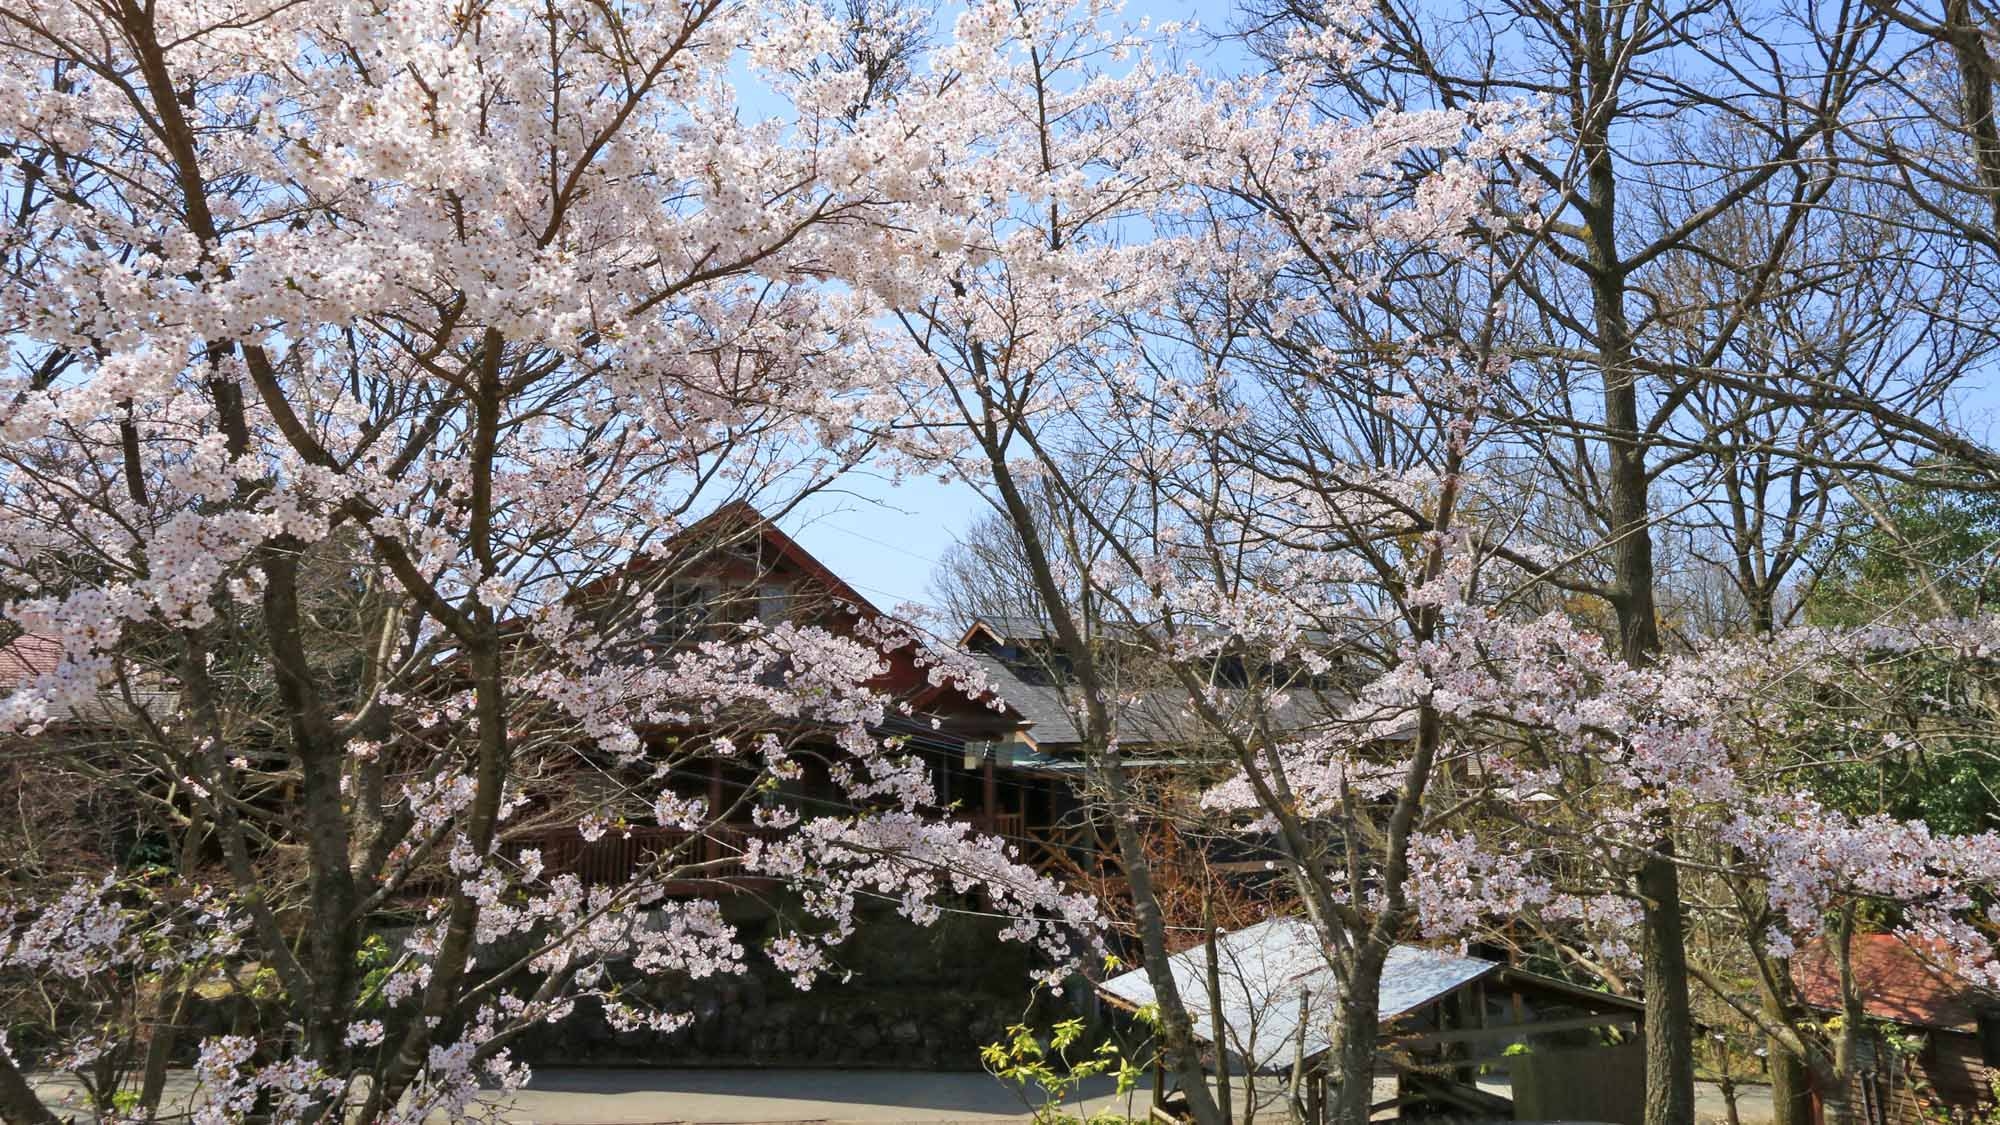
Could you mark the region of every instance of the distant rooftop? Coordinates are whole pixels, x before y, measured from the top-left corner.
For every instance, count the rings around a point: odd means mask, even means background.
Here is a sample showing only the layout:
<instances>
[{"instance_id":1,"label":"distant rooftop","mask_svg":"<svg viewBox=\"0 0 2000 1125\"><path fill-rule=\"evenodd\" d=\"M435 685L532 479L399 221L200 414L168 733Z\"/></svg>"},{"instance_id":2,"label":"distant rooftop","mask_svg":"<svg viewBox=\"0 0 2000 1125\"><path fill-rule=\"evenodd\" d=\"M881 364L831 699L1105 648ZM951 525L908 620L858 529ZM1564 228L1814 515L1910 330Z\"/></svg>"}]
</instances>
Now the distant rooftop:
<instances>
[{"instance_id":1,"label":"distant rooftop","mask_svg":"<svg viewBox=\"0 0 2000 1125\"><path fill-rule=\"evenodd\" d=\"M1978 1029L1978 1014L1983 1008L2000 1006L2000 998L1983 992L1945 968L1944 947L1932 941L1883 933L1855 934L1849 952L1855 979L1867 1015L1906 1025L1971 1033ZM1803 1000L1811 1007L1828 1012L1842 1008L1837 955L1828 942L1822 940L1811 943L1793 959L1793 975Z\"/></svg>"},{"instance_id":2,"label":"distant rooftop","mask_svg":"<svg viewBox=\"0 0 2000 1125\"><path fill-rule=\"evenodd\" d=\"M32 685L34 681L55 671L61 662L63 646L55 639L44 635L24 634L0 646L0 699ZM117 695L106 693L68 713L50 716L74 724L114 727L127 722L132 718L125 701ZM150 709L170 710L178 703L175 693L155 687L143 687L135 693L136 702Z\"/></svg>"},{"instance_id":3,"label":"distant rooftop","mask_svg":"<svg viewBox=\"0 0 2000 1125\"><path fill-rule=\"evenodd\" d=\"M1328 999L1337 995L1336 979L1310 923L1296 918L1276 918L1218 937L1217 946L1222 1013L1230 1052L1258 1071L1289 1069L1298 1050L1301 996L1306 1000L1308 1018L1303 1041L1304 1056L1311 1060L1332 1046ZM1380 1019L1385 1023L1504 967L1498 962L1399 944L1388 955L1378 993ZM1194 1033L1204 1042L1213 1042L1204 946L1198 945L1169 958L1170 970L1194 1024ZM1144 970L1133 970L1099 984L1099 992L1134 1008L1158 1001Z\"/></svg>"},{"instance_id":4,"label":"distant rooftop","mask_svg":"<svg viewBox=\"0 0 2000 1125\"><path fill-rule=\"evenodd\" d=\"M30 634L25 634L0 647L0 692L7 692L54 671L59 664L62 652L60 643L53 638Z\"/></svg>"}]
</instances>

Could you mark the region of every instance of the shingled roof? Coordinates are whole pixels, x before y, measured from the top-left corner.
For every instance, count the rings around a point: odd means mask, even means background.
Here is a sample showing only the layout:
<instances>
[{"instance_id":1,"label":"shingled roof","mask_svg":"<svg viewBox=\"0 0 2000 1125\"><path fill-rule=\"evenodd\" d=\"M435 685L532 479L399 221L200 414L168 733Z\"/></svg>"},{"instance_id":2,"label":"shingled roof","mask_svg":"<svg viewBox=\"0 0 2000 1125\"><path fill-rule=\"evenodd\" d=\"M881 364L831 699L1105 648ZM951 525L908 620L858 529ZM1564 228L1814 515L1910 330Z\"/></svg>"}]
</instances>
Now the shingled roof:
<instances>
[{"instance_id":1,"label":"shingled roof","mask_svg":"<svg viewBox=\"0 0 2000 1125\"><path fill-rule=\"evenodd\" d=\"M998 659L989 653L976 652L972 655L1000 699L1020 718L1036 745L1048 747L1072 746L1081 741L1077 720L1073 715L1070 701L1077 689L1060 687L1035 668ZM1126 742L1138 744L1170 744L1181 740L1199 727L1186 714L1185 696L1177 690L1147 692L1117 707L1118 728Z\"/></svg>"},{"instance_id":2,"label":"shingled roof","mask_svg":"<svg viewBox=\"0 0 2000 1125\"><path fill-rule=\"evenodd\" d=\"M0 692L11 691L22 685L54 671L59 663L62 651L60 643L52 638L26 633L0 647Z\"/></svg>"},{"instance_id":3,"label":"shingled roof","mask_svg":"<svg viewBox=\"0 0 2000 1125\"><path fill-rule=\"evenodd\" d=\"M1008 661L976 649L972 654L995 693L1025 727L1024 736L1039 748L1062 752L1074 750L1083 740L1079 725L1080 701L1076 685L1060 686L1031 661ZM1209 736L1201 720L1191 711L1185 689L1175 686L1130 692L1112 705L1120 742L1129 748L1162 748L1202 742ZM1339 701L1326 701L1307 689L1289 692L1283 705L1265 715L1280 729L1295 732L1334 721L1331 714ZM1246 694L1237 689L1223 689L1217 694L1224 708L1241 706Z\"/></svg>"},{"instance_id":4,"label":"shingled roof","mask_svg":"<svg viewBox=\"0 0 2000 1125\"><path fill-rule=\"evenodd\" d=\"M1867 1015L1906 1025L1949 1031L1977 1032L1979 1010L2000 1003L2000 999L1987 994L1945 968L1944 948L1935 942L1885 933L1855 934L1850 947L1854 978ZM1838 961L1834 949L1825 941L1814 941L1792 960L1793 977L1803 1000L1813 1008L1832 1012L1842 1008Z\"/></svg>"},{"instance_id":5,"label":"shingled roof","mask_svg":"<svg viewBox=\"0 0 2000 1125\"><path fill-rule=\"evenodd\" d=\"M0 700L56 671L62 659L62 644L50 636L23 634L0 646ZM133 717L124 699L107 692L71 711L50 716L73 726L118 727L131 721ZM135 695L139 704L153 710L168 711L178 704L176 693L159 687L142 687Z\"/></svg>"}]
</instances>

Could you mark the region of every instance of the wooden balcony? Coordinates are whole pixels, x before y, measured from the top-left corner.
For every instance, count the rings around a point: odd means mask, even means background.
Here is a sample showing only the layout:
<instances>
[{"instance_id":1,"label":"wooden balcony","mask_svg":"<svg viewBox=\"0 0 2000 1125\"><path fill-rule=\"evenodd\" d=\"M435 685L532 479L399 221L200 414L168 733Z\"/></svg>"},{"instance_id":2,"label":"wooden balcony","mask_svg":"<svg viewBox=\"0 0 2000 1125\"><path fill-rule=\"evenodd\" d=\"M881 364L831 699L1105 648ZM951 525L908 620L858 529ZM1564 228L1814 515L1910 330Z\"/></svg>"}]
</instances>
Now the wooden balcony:
<instances>
[{"instance_id":1,"label":"wooden balcony","mask_svg":"<svg viewBox=\"0 0 2000 1125\"><path fill-rule=\"evenodd\" d=\"M661 874L669 875L665 885L671 895L765 885L771 880L746 872L741 860L753 838L775 839L780 833L746 824L724 824L699 832L650 825L608 830L592 842L574 830L549 830L511 840L510 847L540 848L547 876L573 874L588 886L620 885L657 864Z\"/></svg>"},{"instance_id":2,"label":"wooden balcony","mask_svg":"<svg viewBox=\"0 0 2000 1125\"><path fill-rule=\"evenodd\" d=\"M587 841L575 830L551 829L511 838L507 851L536 847L541 852L546 876L574 874L588 886L620 885L658 863L668 894L681 895L768 887L773 880L746 871L741 860L753 838L776 839L784 833L747 824L714 825L701 833L650 825L608 830L595 841ZM1046 871L1050 856L1045 844L1027 830L1022 813L994 813L970 813L955 817L983 834L998 836L1015 845L1024 863Z\"/></svg>"},{"instance_id":3,"label":"wooden balcony","mask_svg":"<svg viewBox=\"0 0 2000 1125\"><path fill-rule=\"evenodd\" d=\"M1029 843L1024 814L1000 812L991 814L981 813L965 813L953 819L972 825L975 831L983 834L998 836L1010 841L1025 845Z\"/></svg>"}]
</instances>

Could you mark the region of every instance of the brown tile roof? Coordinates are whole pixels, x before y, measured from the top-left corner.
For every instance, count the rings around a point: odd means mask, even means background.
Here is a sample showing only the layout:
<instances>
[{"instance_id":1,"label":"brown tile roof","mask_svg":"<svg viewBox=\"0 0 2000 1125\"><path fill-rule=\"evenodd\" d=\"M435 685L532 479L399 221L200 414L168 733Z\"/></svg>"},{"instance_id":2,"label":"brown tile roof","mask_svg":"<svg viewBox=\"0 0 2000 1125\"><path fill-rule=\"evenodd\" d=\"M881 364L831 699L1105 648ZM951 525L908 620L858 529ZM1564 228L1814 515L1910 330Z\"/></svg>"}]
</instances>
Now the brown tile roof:
<instances>
[{"instance_id":1,"label":"brown tile roof","mask_svg":"<svg viewBox=\"0 0 2000 1125\"><path fill-rule=\"evenodd\" d=\"M59 663L62 651L60 643L52 638L25 633L0 647L0 691L10 691L25 683L54 670Z\"/></svg>"},{"instance_id":2,"label":"brown tile roof","mask_svg":"<svg viewBox=\"0 0 2000 1125\"><path fill-rule=\"evenodd\" d=\"M1855 934L1850 949L1855 982L1862 996L1864 1011L1870 1016L1912 1026L1968 1032L1977 1031L1977 1012L1992 1000L1946 968L1939 943L1891 934ZM1805 1002L1818 1010L1838 1011L1841 1007L1839 968L1834 949L1824 941L1813 941L1792 960L1793 978Z\"/></svg>"},{"instance_id":3,"label":"brown tile roof","mask_svg":"<svg viewBox=\"0 0 2000 1125\"><path fill-rule=\"evenodd\" d=\"M70 727L112 728L128 726L135 719L130 705L135 704L156 715L168 713L178 706L178 695L161 676L140 672L136 680L131 701L116 692L104 692L93 699L51 717ZM61 642L46 636L25 634L0 646L0 699L8 696L59 667L62 655Z\"/></svg>"}]
</instances>

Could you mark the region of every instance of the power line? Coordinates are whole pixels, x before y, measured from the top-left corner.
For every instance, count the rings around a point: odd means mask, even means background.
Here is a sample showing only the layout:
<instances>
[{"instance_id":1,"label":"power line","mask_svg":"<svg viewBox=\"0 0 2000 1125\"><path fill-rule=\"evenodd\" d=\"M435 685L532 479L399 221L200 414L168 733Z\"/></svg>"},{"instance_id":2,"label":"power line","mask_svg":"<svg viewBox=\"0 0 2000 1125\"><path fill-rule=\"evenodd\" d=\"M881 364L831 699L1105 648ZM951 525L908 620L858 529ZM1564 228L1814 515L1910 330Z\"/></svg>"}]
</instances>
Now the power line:
<instances>
[{"instance_id":1,"label":"power line","mask_svg":"<svg viewBox=\"0 0 2000 1125\"><path fill-rule=\"evenodd\" d=\"M827 521L822 526L860 540L891 550L917 560L928 563L934 567L943 565L940 560L909 549Z\"/></svg>"}]
</instances>

